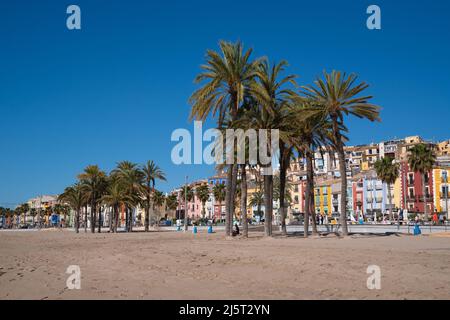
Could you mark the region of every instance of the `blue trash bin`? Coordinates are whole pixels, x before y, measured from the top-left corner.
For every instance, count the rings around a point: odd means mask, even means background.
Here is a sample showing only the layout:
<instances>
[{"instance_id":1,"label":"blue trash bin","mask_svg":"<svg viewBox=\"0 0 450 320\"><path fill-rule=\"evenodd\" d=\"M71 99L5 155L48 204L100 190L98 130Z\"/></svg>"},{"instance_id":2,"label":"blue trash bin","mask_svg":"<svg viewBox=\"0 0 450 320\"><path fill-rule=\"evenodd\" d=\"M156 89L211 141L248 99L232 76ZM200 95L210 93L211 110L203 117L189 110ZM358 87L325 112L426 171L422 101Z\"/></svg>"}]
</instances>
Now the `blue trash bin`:
<instances>
[{"instance_id":1,"label":"blue trash bin","mask_svg":"<svg viewBox=\"0 0 450 320\"><path fill-rule=\"evenodd\" d=\"M197 234L197 226L194 226L193 229L193 234Z\"/></svg>"},{"instance_id":2,"label":"blue trash bin","mask_svg":"<svg viewBox=\"0 0 450 320\"><path fill-rule=\"evenodd\" d=\"M209 227L208 225L208 233L211 234L213 233L213 229L211 224Z\"/></svg>"}]
</instances>

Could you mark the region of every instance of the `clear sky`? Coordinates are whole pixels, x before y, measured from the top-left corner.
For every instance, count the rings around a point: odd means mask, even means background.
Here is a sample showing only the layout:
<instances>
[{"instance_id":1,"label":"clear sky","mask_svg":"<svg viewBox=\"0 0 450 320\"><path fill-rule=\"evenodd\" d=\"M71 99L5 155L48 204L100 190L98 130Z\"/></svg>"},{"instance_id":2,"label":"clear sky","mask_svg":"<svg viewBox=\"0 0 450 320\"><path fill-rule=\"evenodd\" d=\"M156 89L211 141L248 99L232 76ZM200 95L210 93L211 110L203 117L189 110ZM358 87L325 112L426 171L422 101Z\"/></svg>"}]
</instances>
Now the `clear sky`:
<instances>
[{"instance_id":1,"label":"clear sky","mask_svg":"<svg viewBox=\"0 0 450 320\"><path fill-rule=\"evenodd\" d=\"M175 128L193 128L188 121L189 106L187 100L196 87L192 82L208 48L216 49L219 40L241 41L248 47L254 48L255 56L267 55L273 60L287 59L290 64L290 73L299 74L299 83L308 84L324 70L336 69L356 73L371 85L368 92L375 96L373 102L382 106L382 123L373 124L355 119L349 121L351 144L376 142L391 138L417 134L429 139L443 140L449 138L450 102L450 2L446 0L420 1L304 1L298 0L258 1L175 1L107 0L40 1L10 0L0 2L0 206L12 206L40 194L56 194L72 183L86 165L95 164L109 172L120 159L142 163L148 159L154 159L167 174L169 182L158 186L166 191L181 184L186 174L192 179L203 178L213 174L213 168L205 166L174 166L169 154L174 145L169 138ZM379 5L382 13L382 30L369 31L366 27L366 8L373 3ZM81 7L81 31L69 31L66 27L66 7L75 3Z\"/></svg>"}]
</instances>

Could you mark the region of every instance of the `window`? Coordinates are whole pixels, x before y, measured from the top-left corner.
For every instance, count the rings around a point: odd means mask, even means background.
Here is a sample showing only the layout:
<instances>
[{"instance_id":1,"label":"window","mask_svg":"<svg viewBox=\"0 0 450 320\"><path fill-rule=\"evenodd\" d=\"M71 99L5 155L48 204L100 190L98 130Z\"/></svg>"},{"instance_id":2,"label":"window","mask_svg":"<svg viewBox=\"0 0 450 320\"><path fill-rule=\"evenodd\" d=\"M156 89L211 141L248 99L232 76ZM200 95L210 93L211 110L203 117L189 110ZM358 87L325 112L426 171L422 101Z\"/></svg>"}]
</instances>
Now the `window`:
<instances>
[{"instance_id":1,"label":"window","mask_svg":"<svg viewBox=\"0 0 450 320\"><path fill-rule=\"evenodd\" d=\"M414 188L409 188L409 196L410 198L414 198L415 197L414 192Z\"/></svg>"},{"instance_id":2,"label":"window","mask_svg":"<svg viewBox=\"0 0 450 320\"><path fill-rule=\"evenodd\" d=\"M430 197L430 193L429 188L427 185L425 189L425 194L428 199Z\"/></svg>"},{"instance_id":3,"label":"window","mask_svg":"<svg viewBox=\"0 0 450 320\"><path fill-rule=\"evenodd\" d=\"M408 180L409 184L414 184L414 175L413 173L409 173L408 176Z\"/></svg>"},{"instance_id":4,"label":"window","mask_svg":"<svg viewBox=\"0 0 450 320\"><path fill-rule=\"evenodd\" d=\"M295 185L294 188L294 192L298 192L299 190L298 185Z\"/></svg>"},{"instance_id":5,"label":"window","mask_svg":"<svg viewBox=\"0 0 450 320\"><path fill-rule=\"evenodd\" d=\"M295 204L298 204L299 203L299 199L298 196L295 196L294 199Z\"/></svg>"},{"instance_id":6,"label":"window","mask_svg":"<svg viewBox=\"0 0 450 320\"><path fill-rule=\"evenodd\" d=\"M425 179L425 183L428 184L429 182L429 173L427 173L424 175Z\"/></svg>"}]
</instances>

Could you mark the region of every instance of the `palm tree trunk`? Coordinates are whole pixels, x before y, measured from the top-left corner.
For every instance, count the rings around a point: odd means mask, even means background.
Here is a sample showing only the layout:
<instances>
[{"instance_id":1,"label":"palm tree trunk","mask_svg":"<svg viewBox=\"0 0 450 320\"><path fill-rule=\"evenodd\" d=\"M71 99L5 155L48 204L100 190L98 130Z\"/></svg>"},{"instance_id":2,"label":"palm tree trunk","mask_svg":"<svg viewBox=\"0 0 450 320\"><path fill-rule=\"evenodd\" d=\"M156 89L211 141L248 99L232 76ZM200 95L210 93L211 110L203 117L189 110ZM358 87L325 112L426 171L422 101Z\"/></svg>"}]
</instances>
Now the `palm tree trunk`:
<instances>
[{"instance_id":1,"label":"palm tree trunk","mask_svg":"<svg viewBox=\"0 0 450 320\"><path fill-rule=\"evenodd\" d=\"M337 152L338 154L339 164L341 179L341 189L340 218L340 222L342 229L342 236L348 236L347 217L346 211L347 203L347 185L346 168L345 155L343 146L341 141L340 135L339 134L338 148Z\"/></svg>"},{"instance_id":2,"label":"palm tree trunk","mask_svg":"<svg viewBox=\"0 0 450 320\"><path fill-rule=\"evenodd\" d=\"M235 211L235 199L237 186L237 182L238 170L239 167L237 164L233 165L232 176L231 192L230 205L230 215L229 224L230 232L233 228L233 223Z\"/></svg>"},{"instance_id":3,"label":"palm tree trunk","mask_svg":"<svg viewBox=\"0 0 450 320\"><path fill-rule=\"evenodd\" d=\"M305 194L305 198L304 217L304 237L307 238L309 234L309 224L311 200L311 195L310 190L312 185L314 184L313 177L310 172L309 167L312 167L312 159L308 153L306 156L307 176L307 178Z\"/></svg>"},{"instance_id":4,"label":"palm tree trunk","mask_svg":"<svg viewBox=\"0 0 450 320\"><path fill-rule=\"evenodd\" d=\"M91 211L90 215L91 219L91 233L95 233L95 220L96 210L94 200L92 200L91 203Z\"/></svg>"},{"instance_id":5,"label":"palm tree trunk","mask_svg":"<svg viewBox=\"0 0 450 320\"><path fill-rule=\"evenodd\" d=\"M388 190L387 189L388 195L388 199L389 213L392 214L393 220L395 221L393 212L392 207L392 201L391 192L390 183L386 183ZM399 218L399 215L398 216Z\"/></svg>"},{"instance_id":6,"label":"palm tree trunk","mask_svg":"<svg viewBox=\"0 0 450 320\"><path fill-rule=\"evenodd\" d=\"M226 236L231 236L230 219L231 215L230 213L230 209L232 200L232 185L233 169L234 165L230 165L228 166L227 177L226 191L225 204L226 208L225 219L225 230Z\"/></svg>"},{"instance_id":7,"label":"palm tree trunk","mask_svg":"<svg viewBox=\"0 0 450 320\"><path fill-rule=\"evenodd\" d=\"M287 212L286 207L285 200L286 182L286 178L287 168L289 164L289 156L285 154L285 148L284 143L281 143L280 148L280 187L279 194L280 206L281 228L282 235L287 236L286 217Z\"/></svg>"},{"instance_id":8,"label":"palm tree trunk","mask_svg":"<svg viewBox=\"0 0 450 320\"><path fill-rule=\"evenodd\" d=\"M101 233L101 229L103 221L102 220L102 210L101 205L98 210L98 233Z\"/></svg>"},{"instance_id":9,"label":"palm tree trunk","mask_svg":"<svg viewBox=\"0 0 450 320\"><path fill-rule=\"evenodd\" d=\"M79 233L79 224L80 210L81 212L80 208L77 208L75 216L75 232L78 233Z\"/></svg>"},{"instance_id":10,"label":"palm tree trunk","mask_svg":"<svg viewBox=\"0 0 450 320\"><path fill-rule=\"evenodd\" d=\"M241 211L242 219L243 233L243 237L247 238L248 236L248 231L247 210L247 185L246 170L246 166L244 163L241 167Z\"/></svg>"},{"instance_id":11,"label":"palm tree trunk","mask_svg":"<svg viewBox=\"0 0 450 320\"><path fill-rule=\"evenodd\" d=\"M85 214L84 225L84 229L85 233L87 233L87 229L88 215L88 207L86 204L85 209Z\"/></svg>"},{"instance_id":12,"label":"palm tree trunk","mask_svg":"<svg viewBox=\"0 0 450 320\"><path fill-rule=\"evenodd\" d=\"M149 230L150 217L150 213L151 199L150 186L148 186L149 188L149 192L147 196L147 205L145 209L145 232L148 232Z\"/></svg>"},{"instance_id":13,"label":"palm tree trunk","mask_svg":"<svg viewBox=\"0 0 450 320\"><path fill-rule=\"evenodd\" d=\"M273 180L273 176L269 174L268 175L264 175L264 194L265 216L265 236L268 237L272 236L272 216L273 212L272 207L272 202Z\"/></svg>"}]
</instances>

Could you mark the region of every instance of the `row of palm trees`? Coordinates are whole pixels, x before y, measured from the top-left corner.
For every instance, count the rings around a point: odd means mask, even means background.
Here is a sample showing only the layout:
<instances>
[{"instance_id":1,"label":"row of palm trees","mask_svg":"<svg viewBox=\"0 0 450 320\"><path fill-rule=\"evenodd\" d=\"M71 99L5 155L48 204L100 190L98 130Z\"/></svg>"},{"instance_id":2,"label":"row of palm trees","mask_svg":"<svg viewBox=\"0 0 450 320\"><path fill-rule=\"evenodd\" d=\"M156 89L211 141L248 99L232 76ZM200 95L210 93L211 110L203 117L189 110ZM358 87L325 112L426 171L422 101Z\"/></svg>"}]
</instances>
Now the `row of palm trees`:
<instances>
[{"instance_id":1,"label":"row of palm trees","mask_svg":"<svg viewBox=\"0 0 450 320\"><path fill-rule=\"evenodd\" d=\"M164 205L170 210L175 210L177 206L177 199L175 195L166 196L161 192L155 189L156 181L166 181L165 173L152 160L141 166L128 161L123 161L118 163L116 168L111 171L109 176L96 165L87 166L82 173L78 175L78 180L74 185L67 187L57 199L62 203L67 203L75 213L74 226L77 233L79 232L81 215L84 211L84 221L88 222L88 214L90 214L90 229L93 234L97 225L99 233L103 224L101 210L107 210L109 214L109 227L111 232L117 232L120 212L125 212L125 229L128 233L133 229L133 211L139 207L145 209L145 232L149 231L151 213L153 214L156 208ZM85 222L85 231L88 226Z\"/></svg>"},{"instance_id":2,"label":"row of palm trees","mask_svg":"<svg viewBox=\"0 0 450 320\"><path fill-rule=\"evenodd\" d=\"M208 50L206 54L206 63L201 66L202 71L194 81L201 86L190 97L191 111L190 118L203 121L210 117L217 119L217 129L278 129L280 133L279 154L271 154L268 146L269 156L278 158L280 170L280 208L282 227L282 233L286 235L287 202L285 198L286 173L293 156L306 159L307 166L306 221L309 221L309 215L314 216L313 181L313 155L316 150L328 149L333 151L338 155L341 178L342 195L346 193L347 185L344 146L347 140L346 117L350 115L374 121L379 121L379 107L370 103L372 96L361 94L369 87L365 82L358 83L356 75L342 73L338 71L324 72L323 78L318 78L313 85L299 86L296 81L297 76L284 74L288 65L286 61L271 64L266 57L252 59L252 49L245 50L241 42L233 43L223 41L219 43L220 51ZM243 164L227 164L227 179L225 203L226 209L226 234L231 235L233 216L235 209L234 195L238 186L238 174L240 170L241 181L240 185L242 198L241 205L242 221L246 222L246 171L249 167L249 163ZM265 236L272 236L273 192L273 175L264 175L263 182L265 217ZM346 222L346 203L341 201L341 222ZM348 234L346 223L341 223L343 236ZM305 237L309 227L305 222ZM246 224L242 227L246 236Z\"/></svg>"},{"instance_id":3,"label":"row of palm trees","mask_svg":"<svg viewBox=\"0 0 450 320\"><path fill-rule=\"evenodd\" d=\"M425 219L428 219L427 195L425 191L425 177L433 168L436 162L436 156L432 148L422 143L413 146L409 151L407 161L410 170L414 172L418 172L421 176L423 194L424 210ZM389 157L385 157L375 162L374 167L379 178L387 184L389 207L392 208L392 202L391 187L399 177L400 173L400 163Z\"/></svg>"},{"instance_id":4,"label":"row of palm trees","mask_svg":"<svg viewBox=\"0 0 450 320\"><path fill-rule=\"evenodd\" d=\"M67 216L70 212L70 206L63 204L57 204L53 206L49 206L42 209L35 208L31 208L28 203L24 203L13 209L0 207L0 217L8 218L12 219L12 224L16 226L20 225L21 223L25 225L28 223L28 217L32 216L32 225L36 224L40 226L44 217L47 217L47 221L53 213L63 217L64 221L67 221Z\"/></svg>"}]
</instances>

